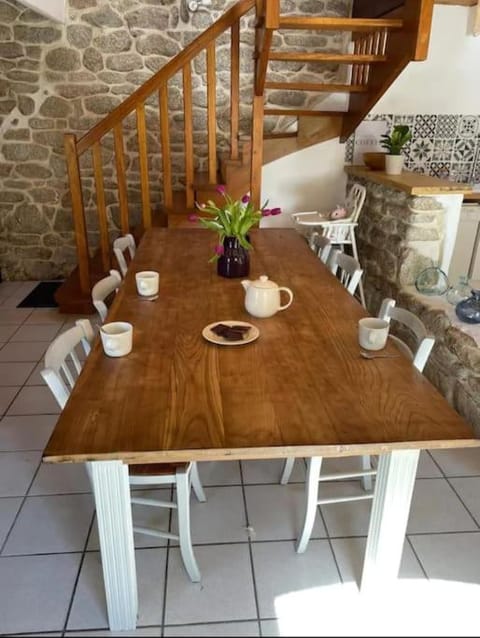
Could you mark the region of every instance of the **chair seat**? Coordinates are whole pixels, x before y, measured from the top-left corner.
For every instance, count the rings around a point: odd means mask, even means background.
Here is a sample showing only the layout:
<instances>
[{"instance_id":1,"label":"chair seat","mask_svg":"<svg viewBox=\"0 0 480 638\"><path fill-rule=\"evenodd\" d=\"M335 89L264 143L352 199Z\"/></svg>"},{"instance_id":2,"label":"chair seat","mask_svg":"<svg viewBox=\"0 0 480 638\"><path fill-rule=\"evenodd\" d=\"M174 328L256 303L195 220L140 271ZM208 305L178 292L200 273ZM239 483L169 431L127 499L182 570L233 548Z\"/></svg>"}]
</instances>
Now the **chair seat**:
<instances>
[{"instance_id":1,"label":"chair seat","mask_svg":"<svg viewBox=\"0 0 480 638\"><path fill-rule=\"evenodd\" d=\"M157 476L174 475L177 469L187 469L189 464L188 462L178 463L145 464L137 464L133 465L129 464L129 475L134 476Z\"/></svg>"}]
</instances>

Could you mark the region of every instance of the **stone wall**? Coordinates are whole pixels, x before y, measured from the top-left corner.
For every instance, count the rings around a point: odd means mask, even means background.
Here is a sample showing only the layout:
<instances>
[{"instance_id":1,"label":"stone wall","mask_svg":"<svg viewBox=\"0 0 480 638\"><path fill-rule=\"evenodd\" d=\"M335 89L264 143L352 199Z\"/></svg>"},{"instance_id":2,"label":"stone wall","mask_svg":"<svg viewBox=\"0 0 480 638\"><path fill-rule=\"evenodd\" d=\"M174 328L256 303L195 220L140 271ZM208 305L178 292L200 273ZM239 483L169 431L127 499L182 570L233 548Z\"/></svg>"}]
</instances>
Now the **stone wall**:
<instances>
[{"instance_id":1,"label":"stone wall","mask_svg":"<svg viewBox=\"0 0 480 638\"><path fill-rule=\"evenodd\" d=\"M424 323L428 331L435 336L436 342L424 372L455 409L474 426L476 432L480 437L480 328L477 340L449 317L446 302L418 294L414 285L416 277L425 268L436 265L441 253L443 230L443 214L427 210L412 213L411 207L417 207L420 199L426 207L436 208L437 204L434 198L411 198L403 192L364 180L354 179L367 186L367 197L359 222L357 233L359 256L364 272L364 286L368 311L372 314L377 314L383 298L390 297L397 300L397 304L414 312Z\"/></svg>"},{"instance_id":2,"label":"stone wall","mask_svg":"<svg viewBox=\"0 0 480 638\"><path fill-rule=\"evenodd\" d=\"M70 0L67 24L61 25L48 20L12 0L0 0L0 265L5 279L45 279L67 275L75 263L71 215L63 150L63 134L73 132L82 135L219 17L236 0L213 0L211 10L189 14L185 0ZM169 85L169 99L174 187L180 189L184 183L183 130L181 76L176 76ZM205 57L200 55L193 67L194 138L196 168L203 168L206 157L206 116ZM241 131L248 134L250 128L254 33L252 15L243 21L241 32ZM229 48L227 38L220 38L217 48L218 149L226 148L229 131ZM155 97L148 103L147 116L152 205L156 208L162 197L160 145L158 138L158 104ZM277 80L339 81L340 68L334 65L286 64L272 63L270 79ZM124 127L127 156L129 200L133 221L140 210L139 165L134 121L130 118ZM302 34L291 31L275 37L274 46L321 48L340 50L345 46L344 33ZM349 15L351 0L282 0L282 11L334 15ZM116 231L118 219L117 193L111 138L107 135L103 142L106 198L112 234ZM90 239L94 247L97 237L94 191L90 153L85 153L81 165L85 182L84 195ZM312 96L291 91L271 91L269 97L270 104L301 106L309 104ZM272 129L274 122L270 121L265 124Z\"/></svg>"}]
</instances>

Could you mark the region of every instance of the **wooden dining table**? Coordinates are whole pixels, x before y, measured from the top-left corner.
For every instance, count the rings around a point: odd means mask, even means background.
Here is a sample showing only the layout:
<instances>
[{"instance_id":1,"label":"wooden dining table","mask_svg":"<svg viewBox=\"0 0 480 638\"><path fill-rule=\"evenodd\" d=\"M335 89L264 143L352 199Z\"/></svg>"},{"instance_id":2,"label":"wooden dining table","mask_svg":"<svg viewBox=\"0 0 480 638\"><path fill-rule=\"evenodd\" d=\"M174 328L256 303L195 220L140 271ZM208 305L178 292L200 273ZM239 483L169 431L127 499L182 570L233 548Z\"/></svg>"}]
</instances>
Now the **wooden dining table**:
<instances>
[{"instance_id":1,"label":"wooden dining table","mask_svg":"<svg viewBox=\"0 0 480 638\"><path fill-rule=\"evenodd\" d=\"M110 309L107 321L127 321L133 323L133 350L127 357L107 358L98 338L44 451L43 460L51 463L88 462L95 496L109 624L112 631L135 629L138 606L128 464L303 457L341 457L369 454L380 455L360 589L367 595L391 585L398 575L420 450L480 446L471 428L406 357L367 360L359 356L358 321L368 313L315 256L301 236L291 229L263 229L252 232L251 280L265 274L280 285L290 287L295 297L290 308L264 320L251 317L244 308L245 292L239 280L219 277L210 259L216 238L203 229L151 229L144 234L134 259ZM202 338L205 325L228 320L252 322L260 331L259 339L241 346L216 345ZM160 273L159 298L152 303L139 297L136 290L135 272L154 269ZM393 340L385 350L398 353Z\"/></svg>"}]
</instances>

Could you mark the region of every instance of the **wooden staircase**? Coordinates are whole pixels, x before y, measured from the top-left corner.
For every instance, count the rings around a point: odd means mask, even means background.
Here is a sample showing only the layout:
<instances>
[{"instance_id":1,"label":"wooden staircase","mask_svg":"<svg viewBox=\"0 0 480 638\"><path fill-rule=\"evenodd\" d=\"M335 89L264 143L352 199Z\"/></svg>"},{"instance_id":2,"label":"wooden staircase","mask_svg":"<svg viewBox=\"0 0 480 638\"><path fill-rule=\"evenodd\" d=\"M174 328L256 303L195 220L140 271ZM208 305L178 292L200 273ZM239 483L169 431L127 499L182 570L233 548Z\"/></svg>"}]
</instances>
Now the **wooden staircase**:
<instances>
[{"instance_id":1,"label":"wooden staircase","mask_svg":"<svg viewBox=\"0 0 480 638\"><path fill-rule=\"evenodd\" d=\"M182 227L193 225L187 219L197 203L217 198L216 187L222 183L233 197L239 197L249 190L254 204L260 206L262 164L336 136L345 141L409 62L426 59L434 0L405 0L403 8L391 18L337 18L317 16L281 16L279 0L241 0L79 140L73 134L65 135L65 149L69 176L78 260L78 266L67 281L57 290L56 299L62 312L91 312L90 291L93 284L107 273L112 264L110 233L112 229L107 209L104 186L108 168L103 165L102 146L108 141L114 148L120 230L122 234L133 231L124 131L136 126L141 204L141 224L134 229L138 236L154 224ZM247 138L240 135L240 24L242 19L253 10L256 14L254 90L251 133ZM225 34L230 35L230 129L228 154L219 158L217 151L216 40ZM351 33L350 50L345 52L278 50L271 48L275 32L281 30L328 31L346 31ZM349 72L349 83L294 82L275 82L268 79L269 62L309 62L345 65ZM203 133L208 151L205 170L195 171L195 143L192 92L192 65L199 55L205 55L206 69L207 125ZM169 110L169 84L175 76L181 76L183 91L183 143L185 186L183 191L174 190L171 156L171 120ZM305 108L275 108L265 105L271 90L305 91L322 94L333 93L349 93L349 106L347 111L314 110ZM153 201L151 194L152 172L149 165L152 112L152 102L158 110L158 130L162 162L163 202ZM98 246L90 246L92 214L87 215L83 194L83 179L94 181ZM297 132L264 134L264 117L296 117ZM87 153L92 155L92 175L80 168L80 157Z\"/></svg>"}]
</instances>

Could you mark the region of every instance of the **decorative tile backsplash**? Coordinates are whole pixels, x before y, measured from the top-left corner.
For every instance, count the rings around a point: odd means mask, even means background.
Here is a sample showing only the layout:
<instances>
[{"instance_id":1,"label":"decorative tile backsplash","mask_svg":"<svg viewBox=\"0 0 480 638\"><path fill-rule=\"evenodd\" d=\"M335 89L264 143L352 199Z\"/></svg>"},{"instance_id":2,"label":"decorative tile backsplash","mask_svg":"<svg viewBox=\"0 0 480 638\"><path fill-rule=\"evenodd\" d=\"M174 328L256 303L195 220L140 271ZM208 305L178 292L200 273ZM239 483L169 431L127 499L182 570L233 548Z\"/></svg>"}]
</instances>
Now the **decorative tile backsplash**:
<instances>
[{"instance_id":1,"label":"decorative tile backsplash","mask_svg":"<svg viewBox=\"0 0 480 638\"><path fill-rule=\"evenodd\" d=\"M412 133L412 141L404 148L403 153L405 157L405 169L413 171L449 179L456 182L480 183L480 115L401 115L379 114L367 116L366 120L384 121L387 125L389 131L395 124L406 124L410 126ZM346 162L351 163L354 155L355 141L355 133L346 142Z\"/></svg>"}]
</instances>

